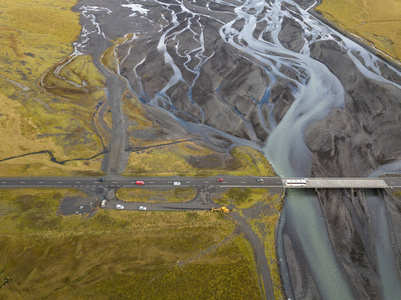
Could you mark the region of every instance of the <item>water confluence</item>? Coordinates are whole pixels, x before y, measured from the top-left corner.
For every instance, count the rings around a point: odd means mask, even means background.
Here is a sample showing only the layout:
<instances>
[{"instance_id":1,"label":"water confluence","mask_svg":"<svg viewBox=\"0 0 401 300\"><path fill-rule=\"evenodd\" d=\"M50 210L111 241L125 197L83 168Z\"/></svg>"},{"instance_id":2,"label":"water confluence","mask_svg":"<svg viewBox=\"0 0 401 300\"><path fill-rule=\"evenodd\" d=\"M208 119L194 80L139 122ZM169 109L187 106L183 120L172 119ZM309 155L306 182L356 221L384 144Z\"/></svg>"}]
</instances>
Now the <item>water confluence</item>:
<instances>
[{"instance_id":1,"label":"water confluence","mask_svg":"<svg viewBox=\"0 0 401 300\"><path fill-rule=\"evenodd\" d=\"M129 81L131 90L144 104L160 110L187 130L202 137L213 146L230 148L236 145L251 146L265 154L277 173L285 177L305 177L311 174L312 157L304 139L305 130L313 123L324 119L334 109L345 109L345 89L339 78L324 64L311 57L312 48L321 42L333 44L348 56L354 67L363 77L400 89L399 85L382 76L380 67L386 64L346 37L336 32L315 18L295 1L285 0L266 1L260 0L233 1L213 0L207 2L174 0L170 1L154 0L148 7L146 1L139 4L121 5L109 3L104 7L81 4L80 9L86 21L78 44L82 52L96 46L96 40L113 39L132 33L134 38L126 41L114 55L121 58L118 73ZM297 297L294 293L285 253L283 236L287 235L301 252L297 253L304 260L322 299L354 299L355 295L349 276L338 259L327 231L327 225L317 196L311 191L289 191L286 198L280 224L278 245L283 279L287 296L292 299ZM387 285L382 281L384 299L392 299L390 289L396 285L400 278L396 268L387 268L391 263L395 265L394 258L385 251L391 242L387 237L375 241L381 245L376 248L381 278L395 277L394 284ZM271 101L277 92L278 83L287 88L293 100L281 120L276 120L273 111L277 104ZM283 45L282 29L293 23L294 46ZM246 83L248 75L266 85L261 93L252 83ZM377 224L385 231L385 215L381 209ZM117 153L121 153L125 138L121 137ZM374 209L374 198L368 198L369 209ZM224 82L227 77L234 78L233 82ZM241 60L246 68L235 64Z\"/></svg>"}]
</instances>

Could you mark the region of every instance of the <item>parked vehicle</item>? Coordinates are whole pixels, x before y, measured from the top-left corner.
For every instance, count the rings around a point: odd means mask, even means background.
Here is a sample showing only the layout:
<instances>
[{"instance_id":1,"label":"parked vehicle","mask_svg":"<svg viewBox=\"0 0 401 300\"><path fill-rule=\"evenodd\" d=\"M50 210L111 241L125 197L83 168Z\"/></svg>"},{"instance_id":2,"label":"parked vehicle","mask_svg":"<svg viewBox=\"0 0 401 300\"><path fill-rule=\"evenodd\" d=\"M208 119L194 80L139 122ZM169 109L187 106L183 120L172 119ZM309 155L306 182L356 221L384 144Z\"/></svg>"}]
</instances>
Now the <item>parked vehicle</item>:
<instances>
[{"instance_id":1,"label":"parked vehicle","mask_svg":"<svg viewBox=\"0 0 401 300\"><path fill-rule=\"evenodd\" d=\"M220 207L222 208L214 208L214 207L210 210L213 212L221 212L225 214L229 213L231 210L232 212L232 210L224 206Z\"/></svg>"},{"instance_id":2,"label":"parked vehicle","mask_svg":"<svg viewBox=\"0 0 401 300\"><path fill-rule=\"evenodd\" d=\"M106 207L107 200L105 199L103 199L101 203L101 207L103 208Z\"/></svg>"}]
</instances>

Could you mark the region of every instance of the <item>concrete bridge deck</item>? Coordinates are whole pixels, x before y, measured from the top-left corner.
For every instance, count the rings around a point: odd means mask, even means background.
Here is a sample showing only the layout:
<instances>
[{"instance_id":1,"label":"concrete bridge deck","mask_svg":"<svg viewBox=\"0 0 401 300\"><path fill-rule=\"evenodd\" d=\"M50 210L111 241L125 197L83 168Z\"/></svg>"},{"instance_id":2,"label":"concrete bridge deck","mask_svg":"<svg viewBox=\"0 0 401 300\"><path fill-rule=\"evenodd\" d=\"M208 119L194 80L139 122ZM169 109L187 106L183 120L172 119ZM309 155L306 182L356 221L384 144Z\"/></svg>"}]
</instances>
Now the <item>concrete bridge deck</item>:
<instances>
[{"instance_id":1,"label":"concrete bridge deck","mask_svg":"<svg viewBox=\"0 0 401 300\"><path fill-rule=\"evenodd\" d=\"M385 180L380 178L308 178L305 184L289 184L287 180L300 180L300 178L286 178L282 180L283 184L286 188L389 188L389 186Z\"/></svg>"}]
</instances>

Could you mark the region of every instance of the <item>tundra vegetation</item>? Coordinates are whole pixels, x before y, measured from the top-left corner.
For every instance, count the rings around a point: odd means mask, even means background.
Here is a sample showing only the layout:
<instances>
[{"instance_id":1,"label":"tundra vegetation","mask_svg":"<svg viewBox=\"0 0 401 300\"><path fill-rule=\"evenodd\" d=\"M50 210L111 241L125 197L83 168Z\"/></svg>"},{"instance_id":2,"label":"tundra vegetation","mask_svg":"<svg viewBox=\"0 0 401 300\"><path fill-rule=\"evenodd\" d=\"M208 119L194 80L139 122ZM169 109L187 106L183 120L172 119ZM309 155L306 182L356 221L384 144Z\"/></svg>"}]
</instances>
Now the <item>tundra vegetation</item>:
<instances>
[{"instance_id":1,"label":"tundra vegetation","mask_svg":"<svg viewBox=\"0 0 401 300\"><path fill-rule=\"evenodd\" d=\"M276 245L275 241L276 233L276 227L278 224L279 215L282 209L283 201L283 191L272 191L265 189L235 188L231 188L217 197L216 202L230 207L235 206L235 211L238 211L245 218L257 235L265 249L265 253L270 270L274 291L275 299L283 299L283 288L281 283L281 279L279 271L279 266L276 254Z\"/></svg>"},{"instance_id":2,"label":"tundra vegetation","mask_svg":"<svg viewBox=\"0 0 401 300\"><path fill-rule=\"evenodd\" d=\"M259 299L261 296L252 249L244 237L236 231L234 223L225 218L221 214L208 212L190 212L186 213L170 212L142 212L101 210L91 218L81 215L64 216L56 214L60 199L64 196L84 196L82 192L73 190L26 189L22 190L4 190L0 195L1 224L0 233L0 299L49 298L67 299L76 298L98 297L102 299L117 298L146 299L160 299L161 294L166 299L186 299L190 298L203 299L218 298L241 299Z\"/></svg>"},{"instance_id":3,"label":"tundra vegetation","mask_svg":"<svg viewBox=\"0 0 401 300\"><path fill-rule=\"evenodd\" d=\"M392 59L400 63L401 59L401 19L400 15L401 7L401 2L397 0L386 0L382 1L366 0L323 0L321 4L315 9L320 12L329 20L333 22L343 29L361 38L363 41L374 45L374 47L382 51Z\"/></svg>"},{"instance_id":4,"label":"tundra vegetation","mask_svg":"<svg viewBox=\"0 0 401 300\"><path fill-rule=\"evenodd\" d=\"M102 107L107 104L105 78L94 65L91 57L87 55L78 55L73 50L73 42L80 33L79 15L69 9L77 2L68 0L58 5L49 0L16 2L3 0L1 8L0 32L3 37L0 42L0 61L2 67L0 73L0 136L2 143L0 150L0 176L97 176L102 174L101 163L111 141L112 118L110 108L102 112ZM222 156L197 142L168 137L150 138L148 133L152 134L161 130L141 104L130 92L126 92L122 98L124 113L130 124L128 128L130 158L124 176L194 175L205 176L219 173L266 175L273 174L265 158L255 150L244 147L234 148L231 152L232 157ZM116 69L113 45L102 55L102 63L112 71Z\"/></svg>"},{"instance_id":5,"label":"tundra vegetation","mask_svg":"<svg viewBox=\"0 0 401 300\"><path fill-rule=\"evenodd\" d=\"M82 56L74 57L72 43L80 32L79 15L69 9L77 2L73 0L62 1L56 6L52 0L3 1L0 6L0 33L3 38L0 41L0 111L0 136L2 143L0 150L0 176L37 175L91 175L100 174L101 155L97 156L103 149L100 137L96 133L91 122L95 103L104 99L104 79L93 65L90 57Z\"/></svg>"},{"instance_id":6,"label":"tundra vegetation","mask_svg":"<svg viewBox=\"0 0 401 300\"><path fill-rule=\"evenodd\" d=\"M127 202L183 202L188 201L194 198L196 194L196 190L191 187L181 187L177 188L154 188L150 189L136 188L122 188L118 189L116 193L116 197L121 200Z\"/></svg>"},{"instance_id":7,"label":"tundra vegetation","mask_svg":"<svg viewBox=\"0 0 401 300\"><path fill-rule=\"evenodd\" d=\"M157 299L161 294L171 299L203 298L256 299L261 295L251 246L235 228L235 224L220 215L207 212L143 212L101 210L91 219L81 215L63 216L57 214L59 200L66 196L87 197L81 192L73 190L24 189L20 190L1 190L0 197L0 298L65 298L101 296L105 298L142 298ZM102 176L101 164L111 140L112 117L110 109L102 110L106 102L106 80L95 66L90 56L74 54L73 42L80 33L79 14L70 10L77 0L65 0L56 4L51 0L32 0L20 1L0 0L0 66L0 176ZM265 157L259 152L248 147L234 147L228 156L217 153L198 141L173 138L149 139L147 133L152 134L161 130L139 101L128 90L122 100L125 117L131 121L128 129L130 158L124 176L165 176L169 175L208 176L221 174L238 175L272 176L274 172ZM169 201L186 201L195 195L195 190L176 189L163 195ZM103 54L102 63L112 71L116 69L112 46ZM150 201L156 196L149 191L134 196ZM125 199L133 196L130 190L120 190L118 195ZM274 248L274 240L269 240L270 246Z\"/></svg>"}]
</instances>

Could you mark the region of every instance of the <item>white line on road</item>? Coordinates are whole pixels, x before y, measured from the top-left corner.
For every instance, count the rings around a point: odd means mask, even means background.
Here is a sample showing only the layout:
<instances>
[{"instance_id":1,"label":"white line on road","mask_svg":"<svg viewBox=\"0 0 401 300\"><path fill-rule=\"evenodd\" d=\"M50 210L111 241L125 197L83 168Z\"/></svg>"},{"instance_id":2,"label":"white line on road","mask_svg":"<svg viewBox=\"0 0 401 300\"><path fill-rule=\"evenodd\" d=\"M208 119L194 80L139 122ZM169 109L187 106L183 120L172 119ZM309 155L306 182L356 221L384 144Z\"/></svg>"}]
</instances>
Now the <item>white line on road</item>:
<instances>
[{"instance_id":1,"label":"white line on road","mask_svg":"<svg viewBox=\"0 0 401 300\"><path fill-rule=\"evenodd\" d=\"M58 184L62 184L64 182L57 182Z\"/></svg>"},{"instance_id":2,"label":"white line on road","mask_svg":"<svg viewBox=\"0 0 401 300\"><path fill-rule=\"evenodd\" d=\"M19 182L23 184L26 182Z\"/></svg>"},{"instance_id":3,"label":"white line on road","mask_svg":"<svg viewBox=\"0 0 401 300\"><path fill-rule=\"evenodd\" d=\"M209 183L209 181L205 181L204 183Z\"/></svg>"},{"instance_id":4,"label":"white line on road","mask_svg":"<svg viewBox=\"0 0 401 300\"><path fill-rule=\"evenodd\" d=\"M6 184L8 182L1 182L2 184Z\"/></svg>"},{"instance_id":5,"label":"white line on road","mask_svg":"<svg viewBox=\"0 0 401 300\"><path fill-rule=\"evenodd\" d=\"M119 182L111 182L115 184Z\"/></svg>"},{"instance_id":6,"label":"white line on road","mask_svg":"<svg viewBox=\"0 0 401 300\"><path fill-rule=\"evenodd\" d=\"M148 182L151 183L155 183L153 182Z\"/></svg>"},{"instance_id":7,"label":"white line on road","mask_svg":"<svg viewBox=\"0 0 401 300\"><path fill-rule=\"evenodd\" d=\"M45 182L38 182L39 184L43 184Z\"/></svg>"},{"instance_id":8,"label":"white line on road","mask_svg":"<svg viewBox=\"0 0 401 300\"><path fill-rule=\"evenodd\" d=\"M78 183L82 183L80 182L75 182Z\"/></svg>"},{"instance_id":9,"label":"white line on road","mask_svg":"<svg viewBox=\"0 0 401 300\"><path fill-rule=\"evenodd\" d=\"M241 182L241 184L245 184L247 182Z\"/></svg>"}]
</instances>

